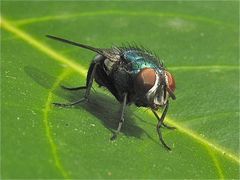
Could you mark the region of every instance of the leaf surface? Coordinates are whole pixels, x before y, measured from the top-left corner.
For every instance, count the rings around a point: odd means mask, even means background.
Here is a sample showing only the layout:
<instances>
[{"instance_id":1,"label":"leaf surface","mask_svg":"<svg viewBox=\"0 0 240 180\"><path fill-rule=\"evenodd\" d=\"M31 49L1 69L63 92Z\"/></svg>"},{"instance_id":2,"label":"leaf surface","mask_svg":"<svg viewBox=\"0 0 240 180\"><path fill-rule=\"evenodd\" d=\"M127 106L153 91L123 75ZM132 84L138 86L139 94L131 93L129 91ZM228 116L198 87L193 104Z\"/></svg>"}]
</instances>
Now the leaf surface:
<instances>
[{"instance_id":1,"label":"leaf surface","mask_svg":"<svg viewBox=\"0 0 240 180\"><path fill-rule=\"evenodd\" d=\"M4 1L2 5L1 26L1 45L2 49L1 58L1 131L1 161L2 177L6 179L23 178L71 178L114 179L118 178L151 179L167 178L171 179L204 178L239 179L239 53L238 30L239 2L233 2L99 2L10 2ZM60 88L60 84L76 86L85 84L86 72L94 54L88 51L50 40L45 37L47 33L97 47L110 47L115 44L119 45L126 42L134 42L141 44L154 51L164 60L166 66L175 77L177 85L176 95L177 101L171 101L166 123L178 128L174 131L163 129L163 135L166 141L172 148L172 152L167 152L159 142L155 128L157 121L150 111L130 106L126 114L124 126L117 140L113 142L109 140L113 131L117 127L119 115L119 103L105 90L94 86L89 104L84 103L73 108L57 108L52 106L52 102L66 102L75 100L82 97L84 92L66 92Z\"/></svg>"}]
</instances>

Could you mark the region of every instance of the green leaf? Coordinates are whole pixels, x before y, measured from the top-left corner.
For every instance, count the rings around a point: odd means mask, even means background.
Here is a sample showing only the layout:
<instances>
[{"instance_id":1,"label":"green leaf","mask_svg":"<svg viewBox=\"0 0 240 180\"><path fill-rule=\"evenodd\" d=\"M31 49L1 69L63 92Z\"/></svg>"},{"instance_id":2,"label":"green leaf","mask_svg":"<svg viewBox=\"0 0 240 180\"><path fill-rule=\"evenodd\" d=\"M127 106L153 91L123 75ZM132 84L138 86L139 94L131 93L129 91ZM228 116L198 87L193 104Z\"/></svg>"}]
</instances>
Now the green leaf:
<instances>
[{"instance_id":1,"label":"green leaf","mask_svg":"<svg viewBox=\"0 0 240 180\"><path fill-rule=\"evenodd\" d=\"M1 151L1 178L6 179L24 178L39 179L45 178L100 179L110 178L133 179L185 179L189 178L214 179L239 179L239 46L238 38L239 2L235 1L203 2L184 2L180 1L172 2L60 2L2 1L1 28ZM167 129L162 130L165 141L173 148L171 152L166 151L159 141L155 128L157 121L150 111L132 106L128 107L123 128L116 141L111 142L110 138L118 123L119 115L119 104L110 93L95 84L91 96L90 102L82 104L73 108L55 108L51 102L67 102L81 98L84 92L67 92L60 88L60 84L75 86L85 84L86 72L94 54L88 51L50 40L45 37L46 33L62 37L97 47L110 47L114 44L120 45L125 42L134 42L141 44L154 51L164 60L166 66L175 77L177 85L176 95L178 100L171 101L169 112L165 121L170 125L176 126L177 130L172 131Z\"/></svg>"}]
</instances>

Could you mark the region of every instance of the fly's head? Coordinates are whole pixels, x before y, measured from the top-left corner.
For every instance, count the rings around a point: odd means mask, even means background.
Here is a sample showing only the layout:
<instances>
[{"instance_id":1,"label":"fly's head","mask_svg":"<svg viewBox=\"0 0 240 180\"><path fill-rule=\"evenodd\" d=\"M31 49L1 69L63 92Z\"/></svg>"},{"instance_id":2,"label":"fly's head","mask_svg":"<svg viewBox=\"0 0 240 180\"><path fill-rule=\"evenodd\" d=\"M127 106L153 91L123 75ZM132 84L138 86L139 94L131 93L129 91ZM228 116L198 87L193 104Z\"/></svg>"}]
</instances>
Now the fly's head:
<instances>
[{"instance_id":1,"label":"fly's head","mask_svg":"<svg viewBox=\"0 0 240 180\"><path fill-rule=\"evenodd\" d=\"M176 88L175 83L174 77L168 71L164 70L163 69L161 73L154 69L150 68L144 68L138 73L134 82L134 86L136 94L136 99L135 104L138 106L150 107L151 109L156 110L160 108L161 107L165 106L169 98L170 97L175 100L176 98L174 94L175 88Z\"/></svg>"}]
</instances>

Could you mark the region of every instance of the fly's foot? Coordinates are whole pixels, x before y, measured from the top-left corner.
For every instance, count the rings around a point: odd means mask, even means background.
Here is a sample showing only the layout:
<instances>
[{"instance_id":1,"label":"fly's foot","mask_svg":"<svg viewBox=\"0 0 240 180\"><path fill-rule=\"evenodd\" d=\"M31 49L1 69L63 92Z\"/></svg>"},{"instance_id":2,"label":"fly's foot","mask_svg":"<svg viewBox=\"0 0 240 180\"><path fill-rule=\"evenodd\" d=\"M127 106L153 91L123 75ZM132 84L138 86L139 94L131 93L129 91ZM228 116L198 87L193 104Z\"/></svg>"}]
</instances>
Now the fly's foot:
<instances>
[{"instance_id":1,"label":"fly's foot","mask_svg":"<svg viewBox=\"0 0 240 180\"><path fill-rule=\"evenodd\" d=\"M70 107L80 103L89 100L87 98L83 98L79 100L71 103L52 103L56 106L61 107Z\"/></svg>"},{"instance_id":2,"label":"fly's foot","mask_svg":"<svg viewBox=\"0 0 240 180\"><path fill-rule=\"evenodd\" d=\"M168 124L163 123L162 124L165 128L173 130L178 129L176 127L167 125Z\"/></svg>"},{"instance_id":3,"label":"fly's foot","mask_svg":"<svg viewBox=\"0 0 240 180\"><path fill-rule=\"evenodd\" d=\"M73 87L67 87L63 85L61 85L62 88L66 90L73 91L77 90L86 89L87 87L87 86Z\"/></svg>"},{"instance_id":4,"label":"fly's foot","mask_svg":"<svg viewBox=\"0 0 240 180\"><path fill-rule=\"evenodd\" d=\"M165 148L169 151L171 151L171 148L165 143L163 139L162 140L160 139L161 142Z\"/></svg>"},{"instance_id":5,"label":"fly's foot","mask_svg":"<svg viewBox=\"0 0 240 180\"><path fill-rule=\"evenodd\" d=\"M165 148L169 151L171 151L171 149L165 142L162 136L162 134L160 130L161 126L161 124L158 124L157 127L157 131L159 138L160 141Z\"/></svg>"},{"instance_id":6,"label":"fly's foot","mask_svg":"<svg viewBox=\"0 0 240 180\"><path fill-rule=\"evenodd\" d=\"M117 136L117 133L114 133L110 139L112 141L116 140Z\"/></svg>"},{"instance_id":7,"label":"fly's foot","mask_svg":"<svg viewBox=\"0 0 240 180\"><path fill-rule=\"evenodd\" d=\"M67 103L51 103L54 105L58 107L70 107L71 105Z\"/></svg>"}]
</instances>

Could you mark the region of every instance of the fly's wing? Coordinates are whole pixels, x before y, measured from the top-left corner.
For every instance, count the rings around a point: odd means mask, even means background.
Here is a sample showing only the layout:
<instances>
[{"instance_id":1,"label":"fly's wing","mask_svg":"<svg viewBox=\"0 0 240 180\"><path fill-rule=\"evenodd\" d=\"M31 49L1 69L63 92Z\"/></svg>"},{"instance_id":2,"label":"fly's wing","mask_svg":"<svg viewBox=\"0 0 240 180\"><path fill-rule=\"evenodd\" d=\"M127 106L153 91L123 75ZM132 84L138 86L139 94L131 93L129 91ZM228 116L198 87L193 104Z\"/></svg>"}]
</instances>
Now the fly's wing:
<instances>
[{"instance_id":1,"label":"fly's wing","mask_svg":"<svg viewBox=\"0 0 240 180\"><path fill-rule=\"evenodd\" d=\"M103 55L103 50L98 48L93 47L79 43L72 41L62 38L51 35L46 35L46 37L62 42L76 46L90 50L98 53L99 54Z\"/></svg>"},{"instance_id":2,"label":"fly's wing","mask_svg":"<svg viewBox=\"0 0 240 180\"><path fill-rule=\"evenodd\" d=\"M46 35L46 37L62 42L76 46L86 49L90 50L99 54L105 57L111 61L115 61L119 60L120 56L119 57L119 52L115 49L107 49L97 48L87 45L76 42L69 40L59 37L58 37L51 35Z\"/></svg>"}]
</instances>

